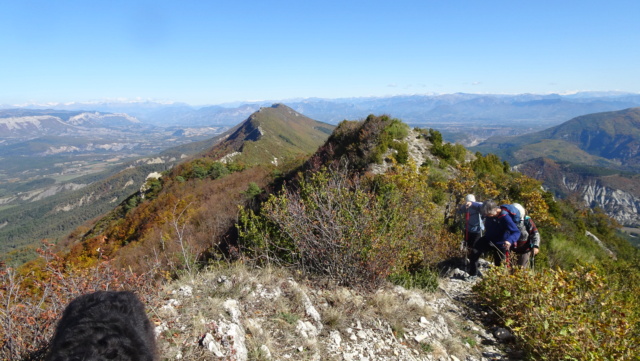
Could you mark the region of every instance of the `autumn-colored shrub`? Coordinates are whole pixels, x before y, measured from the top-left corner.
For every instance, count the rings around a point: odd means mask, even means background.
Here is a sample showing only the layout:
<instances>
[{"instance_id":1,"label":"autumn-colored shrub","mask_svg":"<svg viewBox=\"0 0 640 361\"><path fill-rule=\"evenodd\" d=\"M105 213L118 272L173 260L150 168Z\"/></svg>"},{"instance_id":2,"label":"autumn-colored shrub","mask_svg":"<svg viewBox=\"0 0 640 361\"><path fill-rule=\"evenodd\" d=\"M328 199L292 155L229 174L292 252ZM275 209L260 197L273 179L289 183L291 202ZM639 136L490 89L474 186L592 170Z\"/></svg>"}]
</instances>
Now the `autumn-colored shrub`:
<instances>
[{"instance_id":1,"label":"autumn-colored shrub","mask_svg":"<svg viewBox=\"0 0 640 361\"><path fill-rule=\"evenodd\" d=\"M68 302L79 295L100 290L128 290L136 292L143 300L148 300L154 289L153 274L140 275L113 267L109 262L102 260L90 268L81 268L67 263L52 251L52 245L45 242L39 252L41 258L17 270L0 264L0 360L40 359L44 354L48 341L51 337L58 319Z\"/></svg>"},{"instance_id":2,"label":"autumn-colored shrub","mask_svg":"<svg viewBox=\"0 0 640 361\"><path fill-rule=\"evenodd\" d=\"M594 268L579 267L571 271L547 269L536 273L520 270L505 275L503 268L496 268L487 273L483 281L477 285L476 290L486 303L499 312L505 323L521 341L521 345L533 354L552 360L568 359L573 360L637 360L637 346L640 341L639 327L640 321L637 314L638 302L637 297L626 297L632 290L622 288L613 278Z\"/></svg>"},{"instance_id":3,"label":"autumn-colored shrub","mask_svg":"<svg viewBox=\"0 0 640 361\"><path fill-rule=\"evenodd\" d=\"M455 241L442 228L442 217L438 207L432 200L432 189L428 186L426 173L417 173L415 165L411 164L406 166L398 166L395 171L375 177L360 176L350 172L345 168L319 171L302 178L297 187L287 187L281 194L272 196L262 207L261 212L257 215L247 211L242 212L239 227L241 242L246 255L254 260L285 261L294 263L307 272L329 276L341 284L363 287L375 286L392 274L407 272L410 268L432 266L453 253Z\"/></svg>"}]
</instances>

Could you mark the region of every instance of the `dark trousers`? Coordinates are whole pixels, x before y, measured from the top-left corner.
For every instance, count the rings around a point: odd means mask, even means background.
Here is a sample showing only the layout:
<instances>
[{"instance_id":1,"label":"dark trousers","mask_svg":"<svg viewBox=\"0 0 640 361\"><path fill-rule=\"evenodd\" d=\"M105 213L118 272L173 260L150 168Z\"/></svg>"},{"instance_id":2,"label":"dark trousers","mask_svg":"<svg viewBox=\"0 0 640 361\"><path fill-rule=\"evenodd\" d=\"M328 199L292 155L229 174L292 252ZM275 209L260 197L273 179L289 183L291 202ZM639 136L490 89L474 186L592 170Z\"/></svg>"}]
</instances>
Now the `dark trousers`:
<instances>
[{"instance_id":1,"label":"dark trousers","mask_svg":"<svg viewBox=\"0 0 640 361\"><path fill-rule=\"evenodd\" d=\"M481 238L481 233L479 232L467 232L465 236L466 246L469 251L473 248L475 243Z\"/></svg>"},{"instance_id":2,"label":"dark trousers","mask_svg":"<svg viewBox=\"0 0 640 361\"><path fill-rule=\"evenodd\" d=\"M506 260L508 257L508 251L504 247L493 244L490 240L483 236L476 241L473 247L471 254L469 258L470 259L469 274L473 276L477 275L478 262L481 256L486 253L490 253L493 255L495 264L496 266L500 266L503 260Z\"/></svg>"},{"instance_id":3,"label":"dark trousers","mask_svg":"<svg viewBox=\"0 0 640 361\"><path fill-rule=\"evenodd\" d=\"M467 232L465 235L465 255L464 253L466 271L469 272L470 268L469 263L473 253L474 245L481 238L482 234L479 232Z\"/></svg>"}]
</instances>

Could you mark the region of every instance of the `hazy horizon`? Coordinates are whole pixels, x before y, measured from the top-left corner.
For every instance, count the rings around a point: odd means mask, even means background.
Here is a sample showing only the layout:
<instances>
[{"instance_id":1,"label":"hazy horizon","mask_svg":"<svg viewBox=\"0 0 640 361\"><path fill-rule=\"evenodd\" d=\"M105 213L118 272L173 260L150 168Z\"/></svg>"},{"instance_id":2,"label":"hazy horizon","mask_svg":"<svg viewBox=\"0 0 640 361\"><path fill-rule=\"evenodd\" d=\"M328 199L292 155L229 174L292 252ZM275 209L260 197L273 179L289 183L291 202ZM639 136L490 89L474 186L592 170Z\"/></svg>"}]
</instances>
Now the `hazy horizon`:
<instances>
[{"instance_id":1,"label":"hazy horizon","mask_svg":"<svg viewBox=\"0 0 640 361\"><path fill-rule=\"evenodd\" d=\"M33 108L63 106L102 104L116 104L121 105L132 104L147 104L145 103L164 105L168 106L173 105L183 105L196 108L200 107L215 106L222 106L233 107L245 104L268 103L281 103L307 101L319 100L334 101L338 101L350 99L360 99L360 100L418 96L433 97L458 95L463 94L467 95L507 97L512 96L523 96L527 95L536 96L569 96L583 94L588 95L593 93L593 97L612 97L628 95L640 95L640 92L631 92L609 91L588 91L557 93L516 93L512 94L482 93L465 93L461 92L453 93L442 93L438 94L434 93L416 94L396 94L381 96L359 96L336 98L325 98L317 97L278 99L248 100L238 100L219 103L199 104L193 104L176 101L159 101L152 99L103 99L83 101L51 102L39 102L16 104L4 104L0 103L0 108L24 108L35 107Z\"/></svg>"}]
</instances>

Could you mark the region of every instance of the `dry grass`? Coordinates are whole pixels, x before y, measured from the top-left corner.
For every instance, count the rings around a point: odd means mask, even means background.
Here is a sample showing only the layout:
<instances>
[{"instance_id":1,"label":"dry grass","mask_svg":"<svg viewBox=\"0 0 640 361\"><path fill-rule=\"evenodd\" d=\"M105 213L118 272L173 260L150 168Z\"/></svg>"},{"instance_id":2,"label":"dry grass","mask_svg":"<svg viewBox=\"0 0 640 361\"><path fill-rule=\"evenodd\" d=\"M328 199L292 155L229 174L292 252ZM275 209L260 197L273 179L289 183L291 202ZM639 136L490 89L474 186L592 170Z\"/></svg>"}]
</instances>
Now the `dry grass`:
<instances>
[{"instance_id":1,"label":"dry grass","mask_svg":"<svg viewBox=\"0 0 640 361\"><path fill-rule=\"evenodd\" d=\"M343 310L338 308L332 307L327 307L321 312L323 322L328 328L333 329L340 329L346 327L348 320Z\"/></svg>"}]
</instances>

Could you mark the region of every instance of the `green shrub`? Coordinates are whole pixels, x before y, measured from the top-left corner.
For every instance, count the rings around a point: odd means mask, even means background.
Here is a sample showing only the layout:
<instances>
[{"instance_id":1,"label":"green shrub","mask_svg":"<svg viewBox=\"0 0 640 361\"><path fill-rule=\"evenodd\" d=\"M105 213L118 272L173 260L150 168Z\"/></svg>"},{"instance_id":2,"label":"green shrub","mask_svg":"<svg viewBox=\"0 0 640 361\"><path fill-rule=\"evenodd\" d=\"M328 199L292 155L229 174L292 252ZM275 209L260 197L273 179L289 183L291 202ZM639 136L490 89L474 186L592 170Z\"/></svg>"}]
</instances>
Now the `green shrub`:
<instances>
[{"instance_id":1,"label":"green shrub","mask_svg":"<svg viewBox=\"0 0 640 361\"><path fill-rule=\"evenodd\" d=\"M296 322L301 318L297 315L292 313L286 312L281 312L277 314L278 318L283 320L289 324L292 325L296 324Z\"/></svg>"},{"instance_id":2,"label":"green shrub","mask_svg":"<svg viewBox=\"0 0 640 361\"><path fill-rule=\"evenodd\" d=\"M546 270L534 274L528 271L518 270L512 274L506 275L502 268L495 268L486 274L484 280L476 286L476 290L483 299L502 316L506 324L522 342L522 346L530 352L552 360L568 359L589 360L635 360L637 356L635 349L640 341L639 330L640 325L637 313L638 305L637 297L625 297L630 292L619 288L619 284L596 269L579 267L572 271L554 270Z\"/></svg>"},{"instance_id":3,"label":"green shrub","mask_svg":"<svg viewBox=\"0 0 640 361\"><path fill-rule=\"evenodd\" d=\"M157 178L149 178L146 182L144 188L144 197L146 200L155 199L163 188L163 184L161 179Z\"/></svg>"},{"instance_id":4,"label":"green shrub","mask_svg":"<svg viewBox=\"0 0 640 361\"><path fill-rule=\"evenodd\" d=\"M254 198L262 192L261 188L254 182L250 182L247 189L242 193L249 199Z\"/></svg>"},{"instance_id":5,"label":"green shrub","mask_svg":"<svg viewBox=\"0 0 640 361\"><path fill-rule=\"evenodd\" d=\"M434 351L434 349L432 345L428 343L421 343L420 346L423 352L428 353L430 353Z\"/></svg>"},{"instance_id":6,"label":"green shrub","mask_svg":"<svg viewBox=\"0 0 640 361\"><path fill-rule=\"evenodd\" d=\"M493 154L488 154L484 157L480 152L476 152L475 157L476 157L470 164L475 173L481 176L485 175L502 176L505 172L504 165L501 160L497 155Z\"/></svg>"},{"instance_id":7,"label":"green shrub","mask_svg":"<svg viewBox=\"0 0 640 361\"><path fill-rule=\"evenodd\" d=\"M218 162L214 162L211 166L207 173L212 179L216 179L221 177L230 173L230 171L225 165L225 164Z\"/></svg>"},{"instance_id":8,"label":"green shrub","mask_svg":"<svg viewBox=\"0 0 640 361\"><path fill-rule=\"evenodd\" d=\"M442 145L443 143L443 138L442 134L438 131L432 128L428 129L427 139L431 142L433 146L438 147Z\"/></svg>"},{"instance_id":9,"label":"green shrub","mask_svg":"<svg viewBox=\"0 0 640 361\"><path fill-rule=\"evenodd\" d=\"M406 138L409 132L409 128L406 124L401 121L397 119L392 119L391 122L384 130L392 140L400 140Z\"/></svg>"},{"instance_id":10,"label":"green shrub","mask_svg":"<svg viewBox=\"0 0 640 361\"><path fill-rule=\"evenodd\" d=\"M207 178L216 179L236 171L240 171L244 169L244 167L238 164L234 163L227 164L219 162L209 158L199 158L183 164L177 169L176 179L180 182L190 179L203 179Z\"/></svg>"},{"instance_id":11,"label":"green shrub","mask_svg":"<svg viewBox=\"0 0 640 361\"><path fill-rule=\"evenodd\" d=\"M397 152L394 157L397 163L402 164L407 164L409 157L408 144L405 142L394 142L392 146Z\"/></svg>"},{"instance_id":12,"label":"green shrub","mask_svg":"<svg viewBox=\"0 0 640 361\"><path fill-rule=\"evenodd\" d=\"M431 153L436 156L443 160L445 163L453 165L464 162L466 154L466 148L460 144L442 143L433 143L431 149Z\"/></svg>"}]
</instances>

